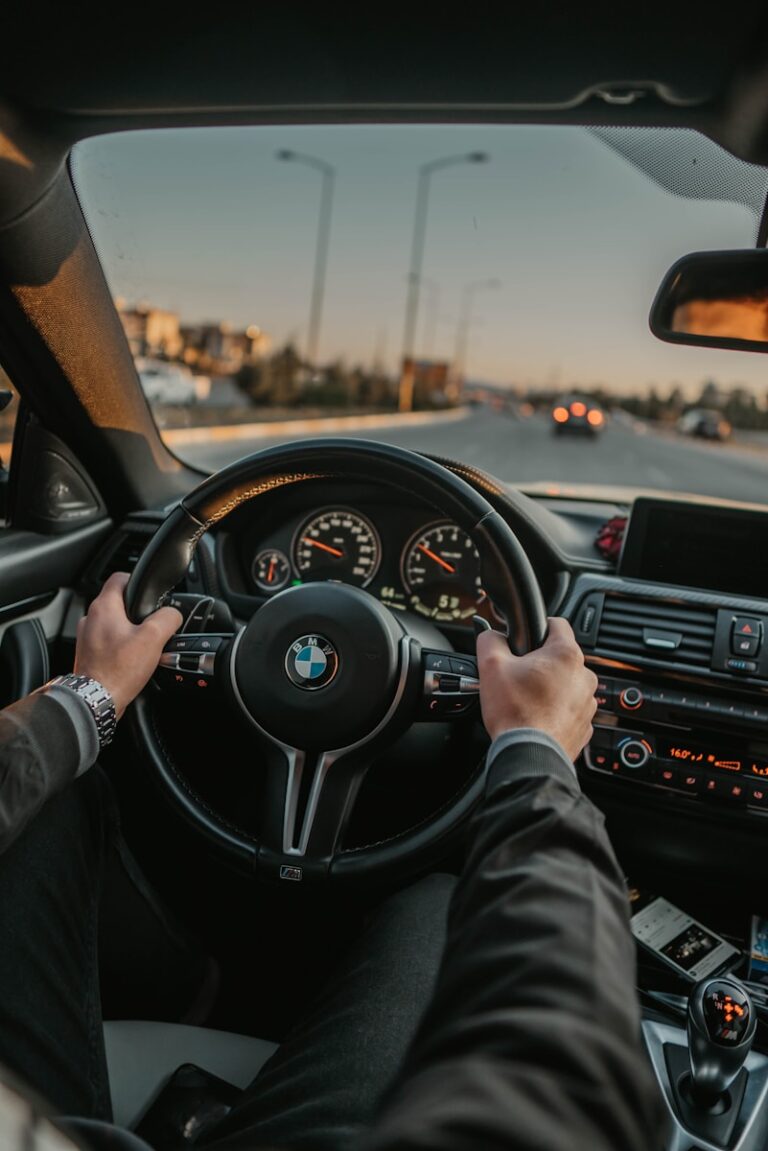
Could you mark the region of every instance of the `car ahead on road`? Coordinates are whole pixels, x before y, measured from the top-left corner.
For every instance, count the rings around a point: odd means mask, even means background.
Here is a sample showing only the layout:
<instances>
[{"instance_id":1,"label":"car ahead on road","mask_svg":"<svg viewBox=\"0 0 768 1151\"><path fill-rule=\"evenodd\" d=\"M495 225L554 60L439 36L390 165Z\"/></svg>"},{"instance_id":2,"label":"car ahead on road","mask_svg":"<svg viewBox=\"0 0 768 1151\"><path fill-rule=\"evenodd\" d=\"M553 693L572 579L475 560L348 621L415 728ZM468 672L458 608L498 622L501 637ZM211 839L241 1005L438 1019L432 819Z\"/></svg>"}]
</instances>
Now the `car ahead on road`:
<instances>
[{"instance_id":1,"label":"car ahead on road","mask_svg":"<svg viewBox=\"0 0 768 1151\"><path fill-rule=\"evenodd\" d=\"M732 435L732 426L722 413L714 409L696 408L684 413L678 422L677 429L680 434L718 441L727 441Z\"/></svg>"},{"instance_id":2,"label":"car ahead on road","mask_svg":"<svg viewBox=\"0 0 768 1151\"><path fill-rule=\"evenodd\" d=\"M589 398L577 396L565 396L555 402L551 414L553 432L557 435L568 433L586 434L595 437L605 429L605 413L599 404Z\"/></svg>"},{"instance_id":3,"label":"car ahead on road","mask_svg":"<svg viewBox=\"0 0 768 1151\"><path fill-rule=\"evenodd\" d=\"M696 452L638 422L610 426L619 466L607 474L607 451L559 451L545 417L514 421L489 410L428 412L429 389L446 390L456 375L550 396L559 380L615 380L624 391L697 386L721 372L760 388L760 356L662 345L647 330L651 296L675 251L764 248L768 170L768 34L749 6L713 22L683 6L634 5L620 20L506 5L472 22L435 20L429 5L411 5L406 29L371 6L258 5L211 8L203 25L159 4L146 19L116 21L112 6L5 5L0 102L0 360L20 397L0 543L1 703L70 668L79 619L112 571L130 571L134 619L171 594L188 622L102 756L129 845L195 946L167 946L134 898L116 898L99 924L112 1105L117 1122L129 1127L180 1063L244 1085L287 1036L296 1051L300 1008L317 998L346 941L383 899L419 878L461 873L488 778L475 678L475 615L509 634L520 652L542 640L530 617L565 616L599 681L594 736L575 766L582 789L605 814L621 874L707 921L706 930L660 898L643 923L663 954L638 966L644 1014L643 1029L671 1132L650 1136L628 1104L599 1148L757 1145L764 1135L767 1047L762 1032L733 1091L699 1110L685 1083L688 1038L680 1004L698 978L732 954L715 933L737 939L748 969L751 915L765 916L768 781L768 486L758 453ZM571 992L566 959L543 997L521 993L502 1016L486 1015L436 1067L429 1042L412 1051L439 1109L467 1048L475 1068L480 1116L508 1074L533 1086L552 1139L536 1145L573 1147L568 1116L587 1107L596 1127L614 1095L632 1100L632 1075L619 1084L609 1012ZM209 350L211 363L242 364L255 419L337 415L306 363L330 364L328 393L342 411L375 413L360 438L307 441L300 421L282 445L249 455L236 425L159 433L113 301L122 295L179 314L179 339ZM585 895L572 875L573 908L553 922L532 881L492 898L528 901L540 945L526 980L562 959L561 926L582 923L585 945L626 957L632 941L597 937ZM552 1067L496 1061L509 1017L535 1017ZM450 342L459 368L424 384L418 412L403 364ZM35 1044L55 1043L57 1068L82 1069L59 1042L62 1014L35 1000ZM401 989L371 999L364 1037L389 1036ZM99 1063L97 1003L66 1009ZM484 1009L487 987L455 982L445 1010ZM550 1018L579 1014L571 1043L548 1046ZM232 452L213 475L188 451L203 443ZM583 1031L605 1024L604 1054L583 1061ZM513 1113L495 1131L495 1146L518 1146ZM606 987L613 1004L635 1001L635 985ZM570 1093L562 1072L591 1076L587 1089ZM27 971L17 970L10 992L28 1002ZM465 1127L451 1132L464 1148L487 1145ZM607 526L621 561L595 549ZM573 793L573 818L591 823L593 812ZM514 445L529 442L540 456L518 464ZM82 967L96 968L89 931ZM4 932L9 971L17 932ZM592 471L569 475L570 455ZM527 782L499 780L506 796ZM446 335L444 310L460 330Z\"/></svg>"}]
</instances>

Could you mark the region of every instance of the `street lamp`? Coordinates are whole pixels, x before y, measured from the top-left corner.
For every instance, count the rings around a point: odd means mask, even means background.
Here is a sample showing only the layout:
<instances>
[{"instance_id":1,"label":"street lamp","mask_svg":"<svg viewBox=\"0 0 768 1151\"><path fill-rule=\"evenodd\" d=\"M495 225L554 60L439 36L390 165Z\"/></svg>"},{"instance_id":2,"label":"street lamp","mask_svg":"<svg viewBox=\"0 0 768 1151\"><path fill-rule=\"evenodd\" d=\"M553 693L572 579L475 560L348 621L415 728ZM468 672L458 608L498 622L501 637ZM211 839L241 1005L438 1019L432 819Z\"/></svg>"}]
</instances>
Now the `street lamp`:
<instances>
[{"instance_id":1,"label":"street lamp","mask_svg":"<svg viewBox=\"0 0 768 1151\"><path fill-rule=\"evenodd\" d=\"M439 313L441 292L440 285L435 279L428 277L422 277L421 282L422 287L426 290L428 298L426 303L425 312L424 334L422 340L422 353L427 360L431 359L434 351Z\"/></svg>"},{"instance_id":2,"label":"street lamp","mask_svg":"<svg viewBox=\"0 0 768 1151\"><path fill-rule=\"evenodd\" d=\"M313 279L307 338L306 356L311 368L315 368L317 362L326 274L330 230L336 170L332 164L313 156L287 149L280 149L275 154L275 158L280 161L301 163L321 173L321 191Z\"/></svg>"},{"instance_id":3,"label":"street lamp","mask_svg":"<svg viewBox=\"0 0 768 1151\"><path fill-rule=\"evenodd\" d=\"M470 327L472 322L472 313L476 292L484 290L498 290L501 286L500 281L494 278L469 282L465 285L462 291L461 305L456 330L456 340L453 369L453 374L457 389L466 369L467 353Z\"/></svg>"},{"instance_id":4,"label":"street lamp","mask_svg":"<svg viewBox=\"0 0 768 1151\"><path fill-rule=\"evenodd\" d=\"M412 410L415 377L414 360L414 348L418 317L419 301L431 180L433 173L446 168L463 164L486 163L490 157L486 152L471 152L465 154L440 158L422 164L419 169L407 293L401 373L399 387L399 411L404 412Z\"/></svg>"}]
</instances>

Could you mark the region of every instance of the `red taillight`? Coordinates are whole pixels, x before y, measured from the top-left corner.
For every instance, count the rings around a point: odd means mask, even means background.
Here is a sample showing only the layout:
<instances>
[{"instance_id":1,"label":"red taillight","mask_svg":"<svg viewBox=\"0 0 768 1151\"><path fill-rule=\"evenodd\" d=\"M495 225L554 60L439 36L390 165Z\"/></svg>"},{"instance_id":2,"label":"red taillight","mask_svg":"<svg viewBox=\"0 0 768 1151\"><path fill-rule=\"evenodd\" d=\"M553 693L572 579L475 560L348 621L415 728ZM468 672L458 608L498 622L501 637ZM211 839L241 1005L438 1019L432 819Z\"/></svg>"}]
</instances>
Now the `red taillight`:
<instances>
[{"instance_id":1,"label":"red taillight","mask_svg":"<svg viewBox=\"0 0 768 1151\"><path fill-rule=\"evenodd\" d=\"M555 408L553 412L553 419L559 423L564 423L568 421L569 417L569 411L564 407L560 406Z\"/></svg>"},{"instance_id":2,"label":"red taillight","mask_svg":"<svg viewBox=\"0 0 768 1151\"><path fill-rule=\"evenodd\" d=\"M604 418L602 412L596 409L593 409L588 412L587 419L589 424L594 427L602 425Z\"/></svg>"},{"instance_id":3,"label":"red taillight","mask_svg":"<svg viewBox=\"0 0 768 1151\"><path fill-rule=\"evenodd\" d=\"M575 401L570 406L571 414L576 417L583 417L587 411L586 405L580 401Z\"/></svg>"}]
</instances>

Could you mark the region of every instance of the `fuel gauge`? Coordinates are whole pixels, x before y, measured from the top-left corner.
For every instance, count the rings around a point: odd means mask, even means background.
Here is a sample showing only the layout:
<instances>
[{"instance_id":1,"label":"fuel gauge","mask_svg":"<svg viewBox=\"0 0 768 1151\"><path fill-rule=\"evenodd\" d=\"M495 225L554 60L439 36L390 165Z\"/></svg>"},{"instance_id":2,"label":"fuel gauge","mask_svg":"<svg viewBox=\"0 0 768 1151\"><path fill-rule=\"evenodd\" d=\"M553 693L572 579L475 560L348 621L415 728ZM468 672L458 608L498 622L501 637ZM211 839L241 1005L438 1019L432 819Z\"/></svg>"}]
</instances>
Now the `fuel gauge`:
<instances>
[{"instance_id":1,"label":"fuel gauge","mask_svg":"<svg viewBox=\"0 0 768 1151\"><path fill-rule=\"evenodd\" d=\"M287 584L291 574L291 568L288 558L282 551L275 549L267 549L257 554L253 562L252 569L253 579L258 589L266 593L272 593L280 590Z\"/></svg>"}]
</instances>

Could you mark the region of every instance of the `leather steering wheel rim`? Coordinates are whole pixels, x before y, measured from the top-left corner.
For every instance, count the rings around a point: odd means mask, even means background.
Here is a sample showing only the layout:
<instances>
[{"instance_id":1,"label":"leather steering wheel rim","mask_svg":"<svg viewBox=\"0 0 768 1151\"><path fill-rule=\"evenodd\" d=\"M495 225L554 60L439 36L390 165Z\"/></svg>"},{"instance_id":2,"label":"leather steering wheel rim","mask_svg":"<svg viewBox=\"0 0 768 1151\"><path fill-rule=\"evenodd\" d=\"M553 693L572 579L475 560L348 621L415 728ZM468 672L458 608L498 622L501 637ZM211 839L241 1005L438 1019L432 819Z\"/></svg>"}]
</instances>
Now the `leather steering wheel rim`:
<instances>
[{"instance_id":1,"label":"leather steering wheel rim","mask_svg":"<svg viewBox=\"0 0 768 1151\"><path fill-rule=\"evenodd\" d=\"M547 634L546 608L533 568L511 527L475 488L436 461L398 447L362 440L319 439L279 445L247 456L209 477L180 502L151 539L132 574L125 595L127 613L137 623L163 603L169 593L184 576L201 536L242 504L286 485L322 479L376 482L426 502L468 532L480 553L483 586L510 622L508 640L511 650L519 656L541 645ZM338 852L333 859L328 874L335 879L347 880L413 870L438 854L461 826L481 794L482 776L480 772L450 804L426 823L381 844ZM259 857L260 843L219 816L195 793L164 750L154 728L147 699L142 698L133 712L137 733L149 756L163 790L188 822L230 860L252 871Z\"/></svg>"}]
</instances>

